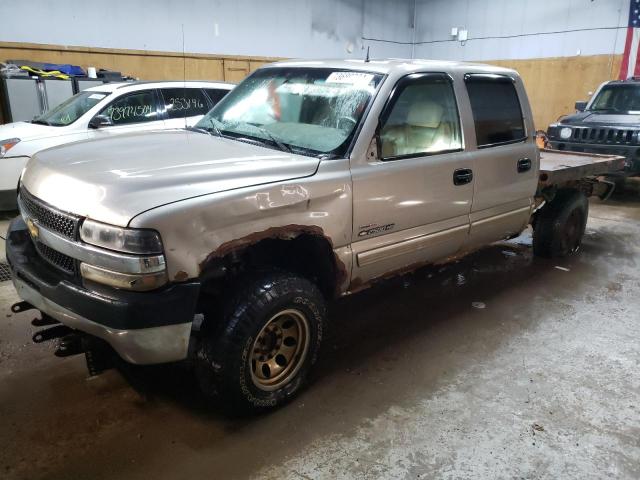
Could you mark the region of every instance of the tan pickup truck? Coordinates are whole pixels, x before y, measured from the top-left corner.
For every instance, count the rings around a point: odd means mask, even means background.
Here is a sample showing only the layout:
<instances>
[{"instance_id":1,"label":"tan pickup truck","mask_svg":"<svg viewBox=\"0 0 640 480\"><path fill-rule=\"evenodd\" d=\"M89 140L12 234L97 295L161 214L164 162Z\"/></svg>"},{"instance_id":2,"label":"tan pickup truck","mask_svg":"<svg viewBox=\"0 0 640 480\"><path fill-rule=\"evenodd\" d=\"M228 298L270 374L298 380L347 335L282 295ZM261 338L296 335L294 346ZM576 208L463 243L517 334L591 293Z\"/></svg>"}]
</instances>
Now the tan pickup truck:
<instances>
[{"instance_id":1,"label":"tan pickup truck","mask_svg":"<svg viewBox=\"0 0 640 480\"><path fill-rule=\"evenodd\" d=\"M11 224L6 248L15 286L23 301L13 306L15 312L36 308L43 314L34 324L52 326L35 334L36 342L58 338L58 356L85 353L91 374L108 366L112 357L139 364L186 361L195 371L204 392L239 410L261 410L283 404L302 388L320 351L326 319L326 301L355 292L381 279L469 252L496 241L517 236L532 222L535 254L558 257L576 251L587 221L589 194L607 195L612 186L596 176L623 167L622 158L543 152L542 157L535 143L531 111L521 79L515 71L483 65L415 60L347 61L284 61L260 68L240 84L193 128L82 142L37 153L26 166L19 188L20 216Z\"/></svg>"}]
</instances>

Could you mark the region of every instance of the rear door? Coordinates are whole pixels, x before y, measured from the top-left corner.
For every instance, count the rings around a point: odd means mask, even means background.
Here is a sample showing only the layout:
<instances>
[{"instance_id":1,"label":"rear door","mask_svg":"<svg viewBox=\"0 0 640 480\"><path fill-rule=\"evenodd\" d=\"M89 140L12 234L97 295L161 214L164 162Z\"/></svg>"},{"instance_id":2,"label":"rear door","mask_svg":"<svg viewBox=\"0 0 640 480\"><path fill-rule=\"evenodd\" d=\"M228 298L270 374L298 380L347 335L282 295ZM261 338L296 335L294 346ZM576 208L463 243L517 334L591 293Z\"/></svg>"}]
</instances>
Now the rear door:
<instances>
[{"instance_id":1,"label":"rear door","mask_svg":"<svg viewBox=\"0 0 640 480\"><path fill-rule=\"evenodd\" d=\"M170 88L160 88L165 116L165 121L167 128L182 128L195 125L210 109L210 103L204 92L201 88L185 87L174 87Z\"/></svg>"},{"instance_id":2,"label":"rear door","mask_svg":"<svg viewBox=\"0 0 640 480\"><path fill-rule=\"evenodd\" d=\"M529 220L538 179L539 155L534 139L534 131L529 104L520 79L506 75L478 74L466 74L465 82L475 125L474 179L474 194L471 212L471 229L467 246L471 248L518 234L525 228Z\"/></svg>"},{"instance_id":3,"label":"rear door","mask_svg":"<svg viewBox=\"0 0 640 480\"><path fill-rule=\"evenodd\" d=\"M433 261L457 253L467 238L469 227L469 216L473 192L472 157L465 152L458 106L453 82L448 75L440 73L409 74L398 81L379 119L378 135L380 158L366 158L352 163L353 195L353 230L352 247L355 257L353 276L355 282L365 282L390 272Z\"/></svg>"}]
</instances>

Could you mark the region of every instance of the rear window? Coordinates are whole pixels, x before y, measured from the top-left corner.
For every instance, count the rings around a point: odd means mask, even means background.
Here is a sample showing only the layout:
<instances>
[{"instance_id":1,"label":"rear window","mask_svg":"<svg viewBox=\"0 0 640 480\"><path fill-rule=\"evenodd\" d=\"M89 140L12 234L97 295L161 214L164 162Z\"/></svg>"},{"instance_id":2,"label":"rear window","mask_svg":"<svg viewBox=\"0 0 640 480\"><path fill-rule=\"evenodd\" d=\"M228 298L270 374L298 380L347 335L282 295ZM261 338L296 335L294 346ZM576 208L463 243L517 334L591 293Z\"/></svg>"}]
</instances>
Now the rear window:
<instances>
[{"instance_id":1,"label":"rear window","mask_svg":"<svg viewBox=\"0 0 640 480\"><path fill-rule=\"evenodd\" d=\"M475 124L477 143L478 147L485 147L521 141L525 138L525 131L521 107L513 81L509 77L496 75L472 75L466 75L465 80L469 96Z\"/></svg>"},{"instance_id":2,"label":"rear window","mask_svg":"<svg viewBox=\"0 0 640 480\"><path fill-rule=\"evenodd\" d=\"M198 88L161 88L165 109L169 119L203 115L209 111L209 106L206 98L202 90Z\"/></svg>"}]
</instances>

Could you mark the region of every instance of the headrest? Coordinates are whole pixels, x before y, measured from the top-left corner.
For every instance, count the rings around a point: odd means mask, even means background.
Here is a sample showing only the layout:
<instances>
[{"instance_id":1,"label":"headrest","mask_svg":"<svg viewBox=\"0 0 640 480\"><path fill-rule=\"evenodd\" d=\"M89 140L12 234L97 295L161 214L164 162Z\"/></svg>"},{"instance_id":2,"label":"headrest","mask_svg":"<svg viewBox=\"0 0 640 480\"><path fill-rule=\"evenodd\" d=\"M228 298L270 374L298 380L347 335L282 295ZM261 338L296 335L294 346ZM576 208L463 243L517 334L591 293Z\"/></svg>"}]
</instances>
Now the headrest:
<instances>
[{"instance_id":1,"label":"headrest","mask_svg":"<svg viewBox=\"0 0 640 480\"><path fill-rule=\"evenodd\" d=\"M430 128L438 128L442 120L444 109L440 104L430 101L421 101L412 104L409 110L407 121L408 124L414 126Z\"/></svg>"}]
</instances>

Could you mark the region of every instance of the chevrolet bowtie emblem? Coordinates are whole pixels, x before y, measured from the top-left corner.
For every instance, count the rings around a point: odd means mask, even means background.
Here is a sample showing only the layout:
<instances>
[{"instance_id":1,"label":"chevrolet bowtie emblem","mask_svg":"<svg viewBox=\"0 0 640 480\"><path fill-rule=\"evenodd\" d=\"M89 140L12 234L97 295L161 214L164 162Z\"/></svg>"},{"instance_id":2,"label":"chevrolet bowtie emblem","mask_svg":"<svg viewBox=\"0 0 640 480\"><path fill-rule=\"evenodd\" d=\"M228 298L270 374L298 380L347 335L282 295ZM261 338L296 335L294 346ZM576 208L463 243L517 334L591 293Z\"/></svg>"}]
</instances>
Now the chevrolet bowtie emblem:
<instances>
[{"instance_id":1,"label":"chevrolet bowtie emblem","mask_svg":"<svg viewBox=\"0 0 640 480\"><path fill-rule=\"evenodd\" d=\"M39 231L38 227L33 220L29 218L26 222L27 224L28 229L33 239L37 239L39 235Z\"/></svg>"}]
</instances>

